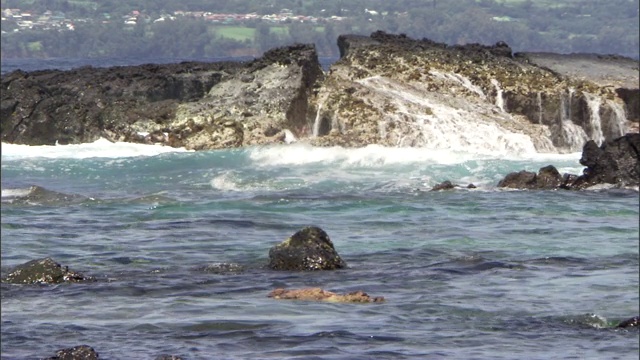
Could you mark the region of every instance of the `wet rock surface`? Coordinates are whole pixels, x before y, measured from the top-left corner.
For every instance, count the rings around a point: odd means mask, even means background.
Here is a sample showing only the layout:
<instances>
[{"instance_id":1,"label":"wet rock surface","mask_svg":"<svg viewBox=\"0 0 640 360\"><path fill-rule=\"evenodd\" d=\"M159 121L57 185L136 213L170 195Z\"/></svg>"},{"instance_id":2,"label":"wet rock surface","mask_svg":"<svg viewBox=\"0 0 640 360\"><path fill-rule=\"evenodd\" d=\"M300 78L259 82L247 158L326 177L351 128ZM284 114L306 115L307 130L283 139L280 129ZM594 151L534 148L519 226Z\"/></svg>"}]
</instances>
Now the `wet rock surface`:
<instances>
[{"instance_id":1,"label":"wet rock surface","mask_svg":"<svg viewBox=\"0 0 640 360\"><path fill-rule=\"evenodd\" d=\"M302 271L331 270L345 268L346 264L339 255L335 249L333 244L328 235L325 231L317 227L312 226L303 228L281 243L271 248L269 252L269 268L276 270Z\"/></svg>"},{"instance_id":2,"label":"wet rock surface","mask_svg":"<svg viewBox=\"0 0 640 360\"><path fill-rule=\"evenodd\" d=\"M67 282L74 282L91 281L95 280L94 278L71 270L66 265L64 267L50 258L43 258L30 261L24 264L19 265L12 269L8 275L1 282L16 284L55 284Z\"/></svg>"},{"instance_id":3,"label":"wet rock surface","mask_svg":"<svg viewBox=\"0 0 640 360\"><path fill-rule=\"evenodd\" d=\"M268 296L275 299L284 300L326 301L329 302L354 303L362 303L383 302L385 301L384 297L372 297L366 293L361 291L357 291L344 294L339 294L321 289L322 288L309 288L289 290L283 288L279 288L272 291Z\"/></svg>"},{"instance_id":4,"label":"wet rock surface","mask_svg":"<svg viewBox=\"0 0 640 360\"><path fill-rule=\"evenodd\" d=\"M45 360L95 360L99 359L99 355L92 347L85 345L81 345L75 347L62 349L57 351L55 356L44 359Z\"/></svg>"},{"instance_id":5,"label":"wet rock surface","mask_svg":"<svg viewBox=\"0 0 640 360\"><path fill-rule=\"evenodd\" d=\"M27 73L19 70L2 76L1 84L0 131L3 142L34 145L45 145L93 142L102 137L115 141L154 143L199 150L284 141L280 133L287 129L296 132L307 126L312 114L307 114L309 97L317 80L323 76L314 46L297 44L288 47L269 50L261 58L248 62L185 62L177 64L152 64L106 68L84 67L68 71L46 70Z\"/></svg>"},{"instance_id":6,"label":"wet rock surface","mask_svg":"<svg viewBox=\"0 0 640 360\"><path fill-rule=\"evenodd\" d=\"M617 327L618 328L636 328L640 326L640 316L637 316L630 318L620 322Z\"/></svg>"},{"instance_id":7,"label":"wet rock surface","mask_svg":"<svg viewBox=\"0 0 640 360\"><path fill-rule=\"evenodd\" d=\"M107 68L84 67L68 71L47 70L31 72L15 71L1 78L0 135L4 142L35 145L91 142L101 137L111 140L165 145L200 150L286 142L303 139L315 145L357 147L373 144L389 146L470 146L479 138L493 135L501 142L515 134L528 137L536 150L543 152L577 152L588 139L613 140L639 125L638 61L614 56L523 53L513 54L508 44L500 42L493 45L471 44L454 46L377 31L368 36L342 35L337 39L342 58L324 75L313 45L297 44L268 51L260 58L247 62L186 62L177 64L126 66ZM513 152L532 151L528 146L507 143L490 145ZM442 131L460 137L459 143L441 144ZM487 131L482 136L468 131L470 126ZM446 128L442 124L463 124Z\"/></svg>"},{"instance_id":8,"label":"wet rock surface","mask_svg":"<svg viewBox=\"0 0 640 360\"><path fill-rule=\"evenodd\" d=\"M498 183L498 187L503 188L552 190L561 188L578 190L600 185L610 185L617 188L636 187L640 185L640 133L631 133L607 142L598 147L593 140L585 143L580 163L587 167L582 175L570 174L561 175L555 167L551 165L541 168L537 174L533 172L523 170L519 172L510 173Z\"/></svg>"}]
</instances>

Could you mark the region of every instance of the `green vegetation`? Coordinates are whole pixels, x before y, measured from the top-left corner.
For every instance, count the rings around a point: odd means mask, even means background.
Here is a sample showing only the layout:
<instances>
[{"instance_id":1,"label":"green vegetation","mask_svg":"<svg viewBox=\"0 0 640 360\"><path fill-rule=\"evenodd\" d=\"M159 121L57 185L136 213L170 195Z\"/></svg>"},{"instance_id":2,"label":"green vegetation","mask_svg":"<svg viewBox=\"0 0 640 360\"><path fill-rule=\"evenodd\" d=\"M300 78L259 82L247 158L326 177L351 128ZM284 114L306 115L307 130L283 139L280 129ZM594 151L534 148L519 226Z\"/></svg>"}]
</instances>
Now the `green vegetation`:
<instances>
[{"instance_id":1,"label":"green vegetation","mask_svg":"<svg viewBox=\"0 0 640 360\"><path fill-rule=\"evenodd\" d=\"M354 33L368 35L373 31L380 30L452 44L473 43L491 44L503 40L516 51L588 52L639 57L639 0L405 0L401 1L375 0L234 0L220 1L198 0L142 0L134 2L118 0L0 0L2 9L18 9L35 14L51 11L52 16L65 19L59 27L28 27L11 18L2 21L2 58L31 57L132 57L136 56L187 57L203 57L257 55L270 48L298 42L315 44L321 56L338 56L336 40L339 34ZM252 18L239 19L228 17L219 22L204 17L202 11L211 14L255 14ZM279 18L261 18L273 14ZM309 16L302 20L296 15Z\"/></svg>"}]
</instances>

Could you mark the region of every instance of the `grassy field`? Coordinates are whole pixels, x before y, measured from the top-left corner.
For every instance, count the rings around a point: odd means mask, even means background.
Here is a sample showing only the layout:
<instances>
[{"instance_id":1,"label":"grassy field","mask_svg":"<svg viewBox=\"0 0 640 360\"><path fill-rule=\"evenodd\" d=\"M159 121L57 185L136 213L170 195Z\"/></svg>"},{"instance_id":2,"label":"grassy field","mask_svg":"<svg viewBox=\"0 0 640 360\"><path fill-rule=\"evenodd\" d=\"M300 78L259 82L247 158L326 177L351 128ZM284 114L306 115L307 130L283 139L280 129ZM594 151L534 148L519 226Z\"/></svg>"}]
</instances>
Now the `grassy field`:
<instances>
[{"instance_id":1,"label":"grassy field","mask_svg":"<svg viewBox=\"0 0 640 360\"><path fill-rule=\"evenodd\" d=\"M239 41L243 41L248 40L252 41L255 37L256 29L247 27L239 26L215 26L214 28L219 37L223 37Z\"/></svg>"}]
</instances>

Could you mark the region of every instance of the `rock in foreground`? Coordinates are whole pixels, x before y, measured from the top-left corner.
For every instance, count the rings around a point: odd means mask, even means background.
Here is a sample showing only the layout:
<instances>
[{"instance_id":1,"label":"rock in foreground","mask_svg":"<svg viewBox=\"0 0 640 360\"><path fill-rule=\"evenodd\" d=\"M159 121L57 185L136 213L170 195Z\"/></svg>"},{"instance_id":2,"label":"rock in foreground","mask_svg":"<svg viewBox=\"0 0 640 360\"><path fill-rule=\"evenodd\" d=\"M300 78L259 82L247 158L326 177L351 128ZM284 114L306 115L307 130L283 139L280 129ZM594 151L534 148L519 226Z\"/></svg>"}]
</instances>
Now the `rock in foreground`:
<instances>
[{"instance_id":1,"label":"rock in foreground","mask_svg":"<svg viewBox=\"0 0 640 360\"><path fill-rule=\"evenodd\" d=\"M617 328L626 328L639 327L640 325L640 316L636 316L629 319L623 321L618 324Z\"/></svg>"},{"instance_id":2,"label":"rock in foreground","mask_svg":"<svg viewBox=\"0 0 640 360\"><path fill-rule=\"evenodd\" d=\"M343 295L321 289L322 288L307 288L290 290L279 288L272 291L268 296L277 299L295 300L318 301L349 303L360 303L385 302L384 297L372 297L362 291L357 291L349 293Z\"/></svg>"},{"instance_id":3,"label":"rock in foreground","mask_svg":"<svg viewBox=\"0 0 640 360\"><path fill-rule=\"evenodd\" d=\"M281 243L271 248L269 252L270 261L269 268L276 270L303 271L326 270L333 270L347 267L346 264L341 258L335 249L333 244L326 232L318 227L311 226L303 228Z\"/></svg>"},{"instance_id":4,"label":"rock in foreground","mask_svg":"<svg viewBox=\"0 0 640 360\"><path fill-rule=\"evenodd\" d=\"M95 279L77 272L69 270L68 266L63 267L50 258L43 258L30 261L24 264L17 266L1 281L14 284L56 284L66 282L73 282L90 281Z\"/></svg>"},{"instance_id":5,"label":"rock in foreground","mask_svg":"<svg viewBox=\"0 0 640 360\"><path fill-rule=\"evenodd\" d=\"M85 345L81 345L72 348L68 348L57 351L55 356L44 359L46 360L95 360L99 359L99 355L92 347Z\"/></svg>"}]
</instances>

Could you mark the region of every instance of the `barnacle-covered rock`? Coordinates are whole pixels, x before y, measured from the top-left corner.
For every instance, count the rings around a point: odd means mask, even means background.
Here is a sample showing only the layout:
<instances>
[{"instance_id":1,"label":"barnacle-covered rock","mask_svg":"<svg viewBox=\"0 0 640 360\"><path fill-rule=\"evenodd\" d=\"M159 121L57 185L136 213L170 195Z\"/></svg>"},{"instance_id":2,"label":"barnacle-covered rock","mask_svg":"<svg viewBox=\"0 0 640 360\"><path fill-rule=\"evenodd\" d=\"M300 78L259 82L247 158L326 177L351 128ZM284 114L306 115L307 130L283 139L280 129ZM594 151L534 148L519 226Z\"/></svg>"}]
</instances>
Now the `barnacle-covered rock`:
<instances>
[{"instance_id":1,"label":"barnacle-covered rock","mask_svg":"<svg viewBox=\"0 0 640 360\"><path fill-rule=\"evenodd\" d=\"M347 267L346 264L339 255L335 249L333 244L326 232L318 227L310 226L302 229L281 243L271 248L269 252L270 260L269 267L275 270L296 270L300 271L327 270L333 270Z\"/></svg>"},{"instance_id":2,"label":"barnacle-covered rock","mask_svg":"<svg viewBox=\"0 0 640 360\"><path fill-rule=\"evenodd\" d=\"M66 282L78 282L95 280L93 278L74 271L69 270L68 266L63 266L48 257L46 258L33 260L21 265L16 266L2 281L7 283L20 284L56 284Z\"/></svg>"}]
</instances>

